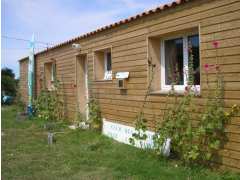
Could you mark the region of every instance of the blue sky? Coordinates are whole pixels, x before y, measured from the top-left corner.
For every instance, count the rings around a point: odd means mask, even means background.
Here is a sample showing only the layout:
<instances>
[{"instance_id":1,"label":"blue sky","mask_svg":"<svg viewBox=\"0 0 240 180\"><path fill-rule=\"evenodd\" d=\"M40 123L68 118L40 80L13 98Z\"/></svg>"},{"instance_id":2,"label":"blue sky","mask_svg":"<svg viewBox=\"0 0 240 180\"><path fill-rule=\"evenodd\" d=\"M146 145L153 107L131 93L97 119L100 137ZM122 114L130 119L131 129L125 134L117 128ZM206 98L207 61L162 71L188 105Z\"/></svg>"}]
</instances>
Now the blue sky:
<instances>
[{"instance_id":1,"label":"blue sky","mask_svg":"<svg viewBox=\"0 0 240 180\"><path fill-rule=\"evenodd\" d=\"M36 41L40 41L49 43L56 44L96 29L100 27L120 20L136 14L148 9L154 8L159 5L171 2L172 0L1 0L1 29L2 33L1 59L1 66L12 68L18 77L19 75L19 66L18 61L19 59L28 55L28 42L24 41L3 38L3 36L14 37L22 39L30 39L34 32ZM46 48L46 44L36 44L36 50L38 51Z\"/></svg>"}]
</instances>

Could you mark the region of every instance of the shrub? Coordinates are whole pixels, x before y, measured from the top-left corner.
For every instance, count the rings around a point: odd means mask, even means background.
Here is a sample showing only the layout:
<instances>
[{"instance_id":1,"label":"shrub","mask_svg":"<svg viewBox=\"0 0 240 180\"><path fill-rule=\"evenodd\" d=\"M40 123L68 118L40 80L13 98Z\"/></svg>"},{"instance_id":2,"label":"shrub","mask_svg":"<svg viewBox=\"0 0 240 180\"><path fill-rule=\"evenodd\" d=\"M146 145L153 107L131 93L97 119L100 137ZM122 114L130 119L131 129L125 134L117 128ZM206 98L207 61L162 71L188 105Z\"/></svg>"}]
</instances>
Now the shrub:
<instances>
[{"instance_id":1,"label":"shrub","mask_svg":"<svg viewBox=\"0 0 240 180\"><path fill-rule=\"evenodd\" d=\"M89 111L89 115L88 124L89 124L91 129L100 130L101 130L102 126L102 122L101 111L98 101L94 98L91 98L88 103Z\"/></svg>"},{"instance_id":2,"label":"shrub","mask_svg":"<svg viewBox=\"0 0 240 180\"><path fill-rule=\"evenodd\" d=\"M64 104L62 98L61 100L61 95L59 91L59 87L57 83L56 82L55 89L56 90L49 91L45 89L42 89L36 100L35 102L34 100L34 109L37 116L39 118L44 121L48 121L52 122L61 121L64 119Z\"/></svg>"}]
</instances>

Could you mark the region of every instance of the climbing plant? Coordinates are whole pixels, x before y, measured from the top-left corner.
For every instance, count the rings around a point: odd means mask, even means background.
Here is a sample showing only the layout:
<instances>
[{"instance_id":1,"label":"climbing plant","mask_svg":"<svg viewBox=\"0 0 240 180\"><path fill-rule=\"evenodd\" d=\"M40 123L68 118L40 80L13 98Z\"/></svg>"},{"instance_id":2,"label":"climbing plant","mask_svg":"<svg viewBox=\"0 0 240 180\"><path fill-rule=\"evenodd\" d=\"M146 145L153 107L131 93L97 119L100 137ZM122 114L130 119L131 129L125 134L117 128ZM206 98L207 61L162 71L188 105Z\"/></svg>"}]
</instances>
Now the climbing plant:
<instances>
[{"instance_id":1,"label":"climbing plant","mask_svg":"<svg viewBox=\"0 0 240 180\"><path fill-rule=\"evenodd\" d=\"M206 64L204 66L207 80L207 100L204 111L196 118L193 117L194 112L196 112L196 108L193 108L194 91L192 89L194 78L192 75L193 69L193 57L191 49L189 49L189 67L189 83L187 87L184 96L180 99L178 103L175 102L173 107L166 110L167 111L166 116L163 116L163 121L157 130L154 139L156 150L161 153L161 149L168 137L172 140L172 152L177 154L186 164L190 164L198 162L209 164L220 148L222 143L224 142L224 129L226 124L239 110L239 105L233 105L229 113L224 108L224 88L223 77L217 59L215 64L210 65ZM215 71L216 78L215 87L209 88L208 75L210 68ZM199 121L197 127L193 127L192 122L193 119ZM213 46L217 48L215 41Z\"/></svg>"},{"instance_id":2,"label":"climbing plant","mask_svg":"<svg viewBox=\"0 0 240 180\"><path fill-rule=\"evenodd\" d=\"M61 97L62 94L61 93L59 81L57 81L57 80L53 82L55 87L53 90L49 91L49 90L45 88L41 89L40 93L37 98L34 102L34 106L35 112L38 118L42 119L40 120L48 121L52 122L61 121L64 119L64 103L62 98Z\"/></svg>"},{"instance_id":3,"label":"climbing plant","mask_svg":"<svg viewBox=\"0 0 240 180\"><path fill-rule=\"evenodd\" d=\"M189 45L189 65L188 74L188 84L185 88L185 92L181 98L174 89L174 85L179 78L177 77L177 73L173 75L172 82L172 89L167 96L163 115L161 119L157 120L156 131L153 138L155 151L159 154L163 154L163 148L167 139L171 139L171 152L181 159L185 164L202 163L209 165L212 159L213 159L224 142L225 132L224 133L225 126L234 115L240 111L239 105L236 104L232 106L230 111L226 111L224 104L224 86L223 75L221 72L221 68L216 58L216 64L205 64L204 66L206 77L206 81L207 87L205 91L207 92L206 103L202 112L196 108L196 93L194 87L194 80L193 55L191 45ZM146 123L147 121L144 117L144 106L148 97L151 84L150 83L144 99L143 105L136 119L135 132L130 139L130 143L134 144L136 140L144 140L148 137L144 134L147 129ZM208 75L210 70L215 71L215 86L210 88ZM213 42L214 48L218 48L217 42ZM169 101L169 97L174 100L170 105ZM198 123L193 124L193 120Z\"/></svg>"},{"instance_id":4,"label":"climbing plant","mask_svg":"<svg viewBox=\"0 0 240 180\"><path fill-rule=\"evenodd\" d=\"M193 67L193 56L190 43L189 45L189 63L188 67L189 67L187 74L188 80L188 84L185 88L185 92L183 97L179 98L174 88L180 78L178 76L177 69L175 74L171 75L175 78L172 78L172 89L171 94L168 94L168 97L171 96L173 97L174 101L170 107L166 106L164 110L164 114L161 120L157 121L158 122L155 135L153 137L155 149L158 154L162 154L163 150L164 144L169 137L171 140L171 151L180 158L187 162L194 154L190 153L188 157L186 154L196 147L193 143L193 137L194 137L192 124L193 114L195 110L195 107L193 103L194 93L194 87L193 82L194 84ZM168 103L168 101L165 102Z\"/></svg>"}]
</instances>

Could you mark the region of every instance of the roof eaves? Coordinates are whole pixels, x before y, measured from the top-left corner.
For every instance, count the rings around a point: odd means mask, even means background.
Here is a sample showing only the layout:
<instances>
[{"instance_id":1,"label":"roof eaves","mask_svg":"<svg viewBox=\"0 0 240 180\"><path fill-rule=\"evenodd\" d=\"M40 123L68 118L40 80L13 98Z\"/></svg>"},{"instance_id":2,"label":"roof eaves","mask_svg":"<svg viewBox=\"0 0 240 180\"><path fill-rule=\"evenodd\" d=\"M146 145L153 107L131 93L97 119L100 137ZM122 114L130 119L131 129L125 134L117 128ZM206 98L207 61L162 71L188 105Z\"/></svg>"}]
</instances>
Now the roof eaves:
<instances>
[{"instance_id":1,"label":"roof eaves","mask_svg":"<svg viewBox=\"0 0 240 180\"><path fill-rule=\"evenodd\" d=\"M164 11L170 8L173 8L177 6L193 0L176 0L172 2L167 4L162 5L153 9L151 9L136 15L123 20L121 20L112 24L108 25L105 26L95 30L79 36L66 41L58 44L45 50L39 52L34 55L38 55L46 52L50 50L58 48L67 44L69 44L79 40L96 34L103 31L128 23L143 17ZM20 61L26 59L26 57L19 60Z\"/></svg>"}]
</instances>

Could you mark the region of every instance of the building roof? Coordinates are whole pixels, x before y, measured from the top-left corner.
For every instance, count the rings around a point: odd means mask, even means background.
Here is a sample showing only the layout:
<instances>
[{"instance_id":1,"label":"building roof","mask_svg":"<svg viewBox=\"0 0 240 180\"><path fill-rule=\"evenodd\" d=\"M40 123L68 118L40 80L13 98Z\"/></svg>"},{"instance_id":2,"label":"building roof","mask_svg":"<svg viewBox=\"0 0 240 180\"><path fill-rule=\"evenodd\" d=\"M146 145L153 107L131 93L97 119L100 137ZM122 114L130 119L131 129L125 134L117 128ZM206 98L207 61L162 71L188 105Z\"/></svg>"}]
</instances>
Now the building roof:
<instances>
[{"instance_id":1,"label":"building roof","mask_svg":"<svg viewBox=\"0 0 240 180\"><path fill-rule=\"evenodd\" d=\"M60 43L45 50L39 52L34 55L36 55L41 54L50 50L55 49L62 46L75 42L81 39L86 38L88 37L107 30L110 29L120 26L120 25L128 23L144 17L157 13L159 13L170 8L173 8L180 5L181 5L194 0L176 0L170 3L159 6L153 9L149 10L128 18L103 27L90 32L77 37L71 39L64 42ZM20 61L26 59L27 57L20 59Z\"/></svg>"}]
</instances>

